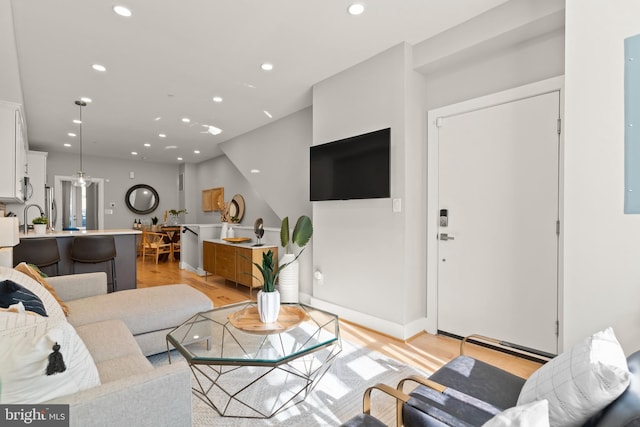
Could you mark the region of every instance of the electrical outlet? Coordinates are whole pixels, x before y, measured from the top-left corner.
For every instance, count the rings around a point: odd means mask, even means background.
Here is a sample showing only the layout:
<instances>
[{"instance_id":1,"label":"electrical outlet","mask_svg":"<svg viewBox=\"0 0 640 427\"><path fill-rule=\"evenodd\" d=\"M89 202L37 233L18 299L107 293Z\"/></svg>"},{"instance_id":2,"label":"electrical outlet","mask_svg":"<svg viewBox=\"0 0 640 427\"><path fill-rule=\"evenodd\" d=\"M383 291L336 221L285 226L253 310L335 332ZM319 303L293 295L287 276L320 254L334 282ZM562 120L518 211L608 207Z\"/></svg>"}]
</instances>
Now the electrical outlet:
<instances>
[{"instance_id":1,"label":"electrical outlet","mask_svg":"<svg viewBox=\"0 0 640 427\"><path fill-rule=\"evenodd\" d=\"M105 209L105 214L107 215L111 215L113 214L113 210L111 209Z\"/></svg>"}]
</instances>

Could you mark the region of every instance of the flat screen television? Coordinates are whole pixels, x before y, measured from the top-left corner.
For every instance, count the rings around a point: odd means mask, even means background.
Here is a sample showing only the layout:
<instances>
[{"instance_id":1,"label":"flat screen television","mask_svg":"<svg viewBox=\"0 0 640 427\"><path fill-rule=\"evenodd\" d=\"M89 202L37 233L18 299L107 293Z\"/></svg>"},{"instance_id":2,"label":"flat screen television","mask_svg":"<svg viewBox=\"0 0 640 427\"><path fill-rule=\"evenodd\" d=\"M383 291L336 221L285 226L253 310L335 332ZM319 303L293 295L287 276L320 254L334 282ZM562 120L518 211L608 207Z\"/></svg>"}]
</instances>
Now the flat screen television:
<instances>
[{"instance_id":1,"label":"flat screen television","mask_svg":"<svg viewBox=\"0 0 640 427\"><path fill-rule=\"evenodd\" d=\"M310 147L310 201L360 199L390 198L390 128Z\"/></svg>"}]
</instances>

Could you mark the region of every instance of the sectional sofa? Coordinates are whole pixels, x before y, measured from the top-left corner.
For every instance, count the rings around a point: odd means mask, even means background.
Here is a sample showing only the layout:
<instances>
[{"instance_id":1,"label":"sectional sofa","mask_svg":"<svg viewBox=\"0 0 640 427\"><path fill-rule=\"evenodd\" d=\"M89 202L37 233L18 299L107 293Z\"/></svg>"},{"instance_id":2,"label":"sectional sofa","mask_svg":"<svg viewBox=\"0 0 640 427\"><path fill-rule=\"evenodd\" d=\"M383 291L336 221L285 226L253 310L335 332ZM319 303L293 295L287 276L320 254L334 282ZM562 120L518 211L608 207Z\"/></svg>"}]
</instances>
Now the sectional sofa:
<instances>
[{"instance_id":1,"label":"sectional sofa","mask_svg":"<svg viewBox=\"0 0 640 427\"><path fill-rule=\"evenodd\" d=\"M186 285L174 285L130 290L107 294L107 279L105 273L93 273L47 278L47 284L53 287L55 296L35 280L15 270L0 267L0 282L7 280L17 283L37 295L43 301L48 317L37 316L27 313L0 312L0 378L2 384L0 403L47 404L69 404L70 426L156 426L160 425L191 426L191 375L188 366L182 362L154 368L145 356L166 350L165 333L196 313L214 308L211 300L200 292ZM58 344L66 365L66 371L47 376L44 372L54 344Z\"/></svg>"}]
</instances>

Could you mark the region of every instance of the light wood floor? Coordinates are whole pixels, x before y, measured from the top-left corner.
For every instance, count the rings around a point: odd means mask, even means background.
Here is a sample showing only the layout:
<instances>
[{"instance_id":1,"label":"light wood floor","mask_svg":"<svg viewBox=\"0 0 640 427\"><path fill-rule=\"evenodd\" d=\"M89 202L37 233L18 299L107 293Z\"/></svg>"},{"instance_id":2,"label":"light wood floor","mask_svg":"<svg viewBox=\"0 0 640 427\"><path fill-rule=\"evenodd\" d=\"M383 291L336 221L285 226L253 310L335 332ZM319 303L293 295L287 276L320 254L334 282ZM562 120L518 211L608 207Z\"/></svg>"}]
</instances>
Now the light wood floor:
<instances>
[{"instance_id":1,"label":"light wood floor","mask_svg":"<svg viewBox=\"0 0 640 427\"><path fill-rule=\"evenodd\" d=\"M459 354L459 340L448 337L423 333L404 341L393 338L349 322L341 320L340 325L342 337L427 372L432 372ZM144 263L138 258L137 269L138 287L148 287L179 283L185 283L201 291L211 298L215 307L245 301L251 298L247 287L229 282L218 276L209 275L207 279L178 268L178 262L161 261L158 265L148 259ZM469 345L467 354L500 367L516 375L526 378L541 365L541 364L518 357L491 350L479 346Z\"/></svg>"}]
</instances>

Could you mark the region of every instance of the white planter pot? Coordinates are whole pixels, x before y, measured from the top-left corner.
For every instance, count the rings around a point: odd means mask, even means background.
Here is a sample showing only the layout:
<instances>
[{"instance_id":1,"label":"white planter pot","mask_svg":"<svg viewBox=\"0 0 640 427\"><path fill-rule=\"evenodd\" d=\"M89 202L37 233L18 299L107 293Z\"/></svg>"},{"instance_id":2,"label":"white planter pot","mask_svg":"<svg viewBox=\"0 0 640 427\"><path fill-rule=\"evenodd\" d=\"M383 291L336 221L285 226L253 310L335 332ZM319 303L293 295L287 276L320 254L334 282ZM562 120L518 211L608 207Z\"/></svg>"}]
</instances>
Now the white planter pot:
<instances>
[{"instance_id":1,"label":"white planter pot","mask_svg":"<svg viewBox=\"0 0 640 427\"><path fill-rule=\"evenodd\" d=\"M229 225L227 222L223 222L222 225L220 239L224 239L229 237L228 234Z\"/></svg>"},{"instance_id":2,"label":"white planter pot","mask_svg":"<svg viewBox=\"0 0 640 427\"><path fill-rule=\"evenodd\" d=\"M47 226L46 224L34 224L34 230L35 234L46 234L46 230Z\"/></svg>"},{"instance_id":3,"label":"white planter pot","mask_svg":"<svg viewBox=\"0 0 640 427\"><path fill-rule=\"evenodd\" d=\"M299 265L298 260L292 261L296 258L294 254L286 254L279 260L279 265L283 265L286 263L290 263L280 273L278 277L278 288L280 292L282 302L293 303L299 302Z\"/></svg>"},{"instance_id":4,"label":"white planter pot","mask_svg":"<svg viewBox=\"0 0 640 427\"><path fill-rule=\"evenodd\" d=\"M258 311L260 318L263 323L272 323L276 321L280 310L280 294L277 290L273 292L263 292L262 290L257 293L257 301Z\"/></svg>"}]
</instances>

